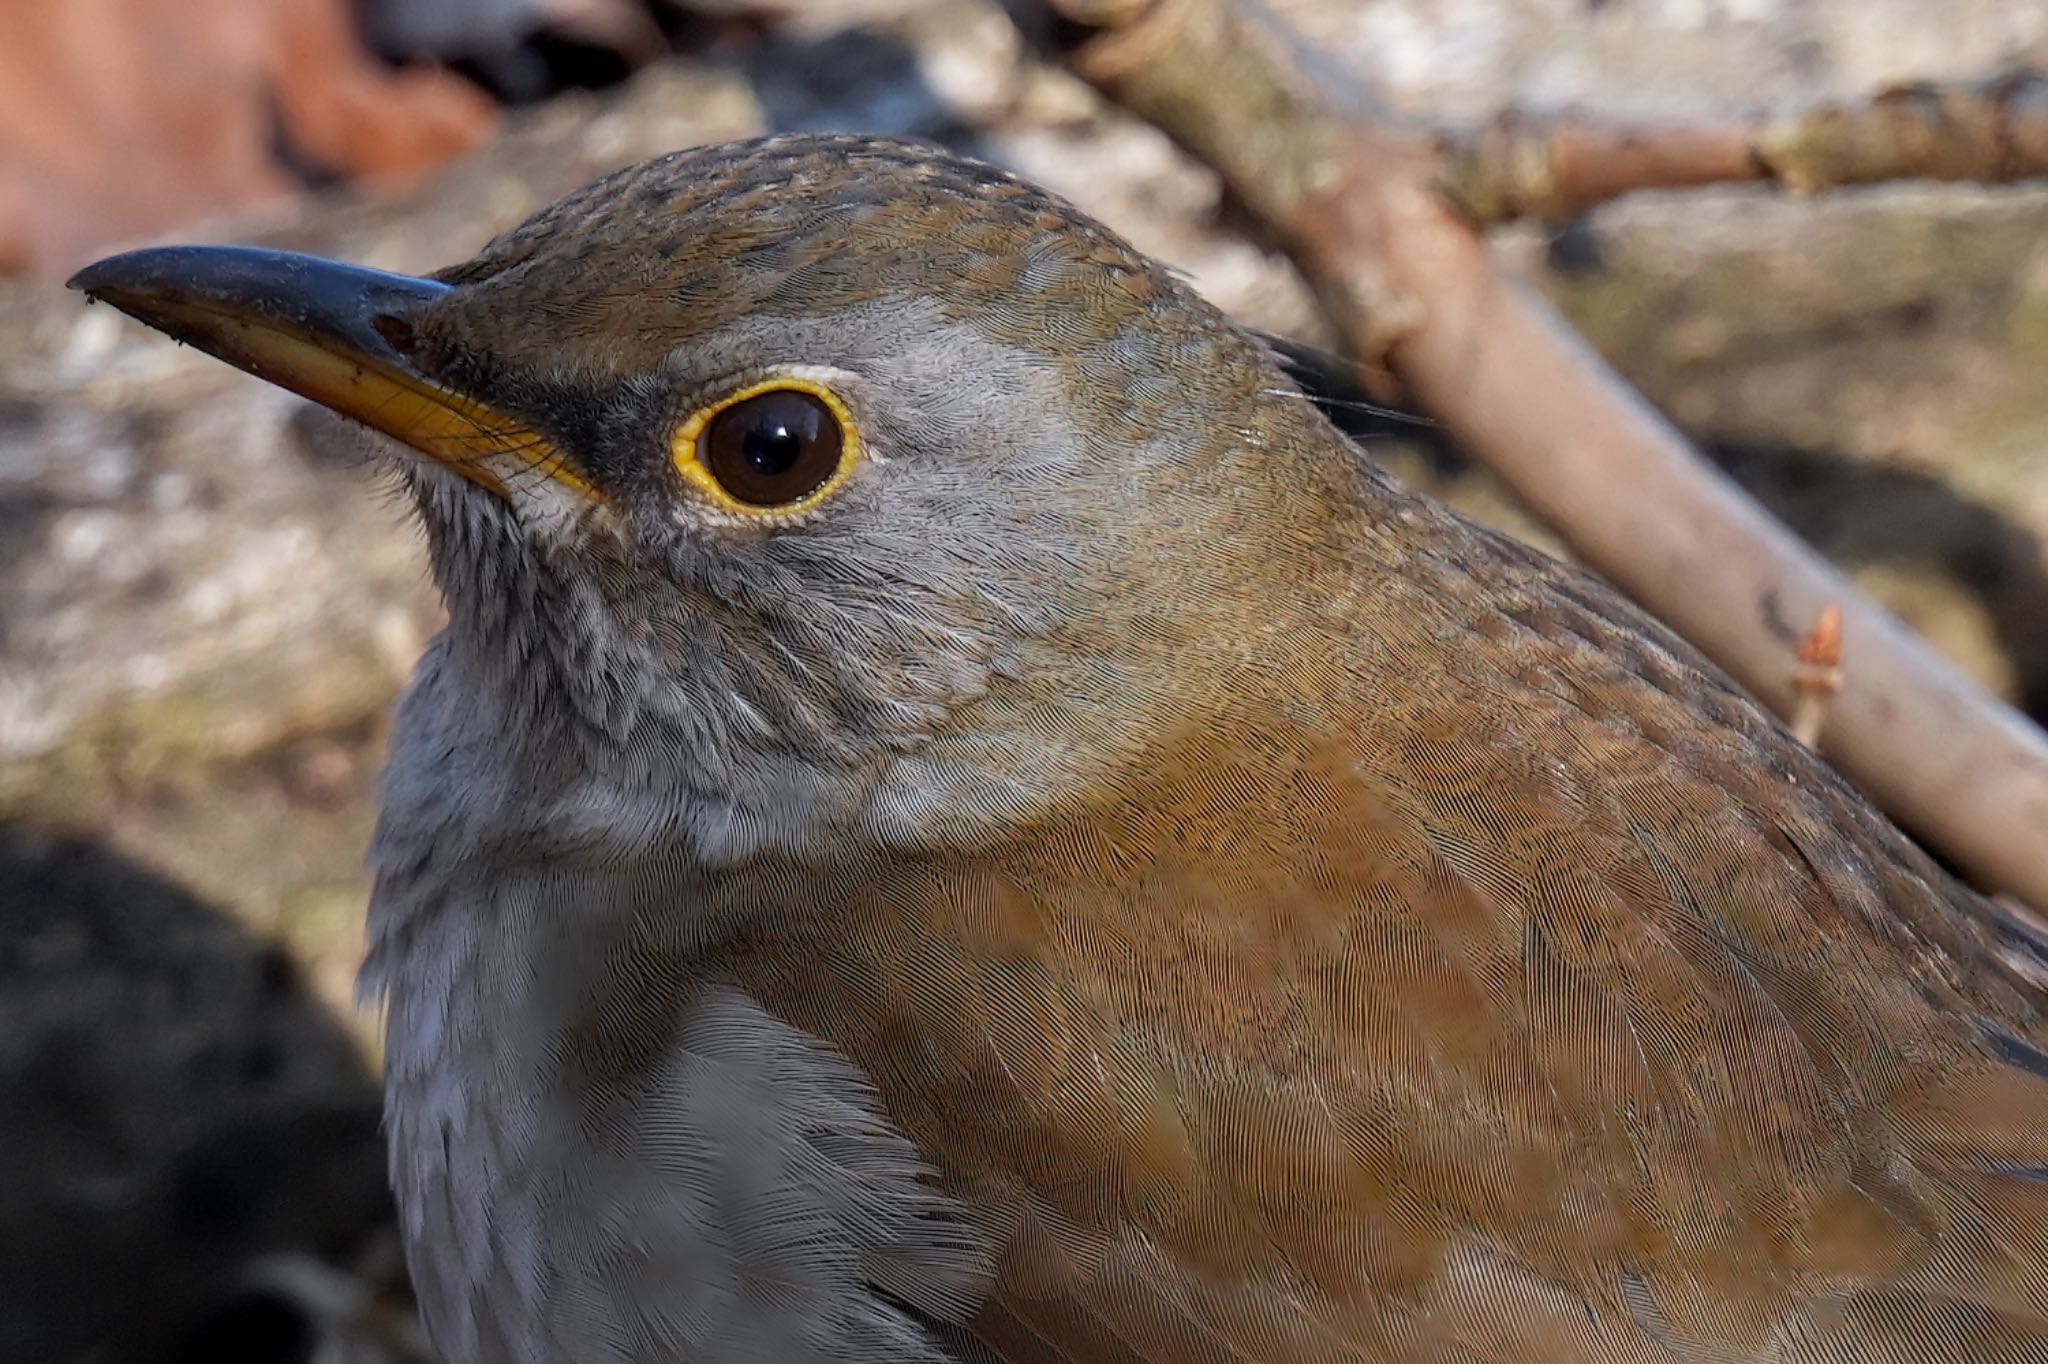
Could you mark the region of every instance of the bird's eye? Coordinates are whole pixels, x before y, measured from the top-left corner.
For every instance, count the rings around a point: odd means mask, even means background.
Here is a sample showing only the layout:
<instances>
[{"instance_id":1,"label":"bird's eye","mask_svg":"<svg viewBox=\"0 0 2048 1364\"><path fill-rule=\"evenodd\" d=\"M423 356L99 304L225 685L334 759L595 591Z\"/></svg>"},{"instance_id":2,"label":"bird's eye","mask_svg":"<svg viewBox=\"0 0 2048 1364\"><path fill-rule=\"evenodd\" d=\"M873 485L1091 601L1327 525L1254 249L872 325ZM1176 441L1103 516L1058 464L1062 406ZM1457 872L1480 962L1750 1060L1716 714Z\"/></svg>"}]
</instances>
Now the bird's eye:
<instances>
[{"instance_id":1,"label":"bird's eye","mask_svg":"<svg viewBox=\"0 0 2048 1364\"><path fill-rule=\"evenodd\" d=\"M825 386L806 380L780 378L745 388L698 412L677 432L673 445L677 469L724 510L756 514L798 512L821 501L844 479L856 456L858 441L845 405Z\"/></svg>"},{"instance_id":2,"label":"bird's eye","mask_svg":"<svg viewBox=\"0 0 2048 1364\"><path fill-rule=\"evenodd\" d=\"M725 407L712 418L703 440L703 459L708 469L728 493L742 502L759 506L777 506L797 501L822 485L837 469L844 439L833 413L817 396L796 389L772 390Z\"/></svg>"}]
</instances>

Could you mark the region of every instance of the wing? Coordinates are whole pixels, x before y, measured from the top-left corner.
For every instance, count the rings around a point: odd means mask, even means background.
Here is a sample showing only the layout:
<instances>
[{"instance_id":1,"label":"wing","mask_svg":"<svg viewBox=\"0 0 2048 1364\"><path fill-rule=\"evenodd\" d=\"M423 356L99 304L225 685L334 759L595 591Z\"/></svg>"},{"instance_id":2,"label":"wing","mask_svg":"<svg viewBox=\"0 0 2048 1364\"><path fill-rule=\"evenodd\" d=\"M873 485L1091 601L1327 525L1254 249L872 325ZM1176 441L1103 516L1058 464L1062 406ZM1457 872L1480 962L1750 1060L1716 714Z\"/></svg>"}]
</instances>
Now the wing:
<instances>
[{"instance_id":1,"label":"wing","mask_svg":"<svg viewBox=\"0 0 2048 1364\"><path fill-rule=\"evenodd\" d=\"M1388 604L1370 637L1334 615L1300 653L1218 661L1236 709L1166 734L1142 770L1123 769L1068 811L967 851L857 867L807 885L803 904L719 964L770 1010L844 1049L874 1080L889 1114L983 1224L998 1256L995 1293L954 1335L962 1356L1015 1361L1883 1361L2048 1360L2048 1074L2040 990L2000 957L1981 905L1717 675L1602 589L1535 556L1497 545L1474 562L1406 566L1415 600ZM1446 619L1437 602L1496 602L1483 619ZM1430 590L1450 573L1487 573L1481 592Z\"/></svg>"}]
</instances>

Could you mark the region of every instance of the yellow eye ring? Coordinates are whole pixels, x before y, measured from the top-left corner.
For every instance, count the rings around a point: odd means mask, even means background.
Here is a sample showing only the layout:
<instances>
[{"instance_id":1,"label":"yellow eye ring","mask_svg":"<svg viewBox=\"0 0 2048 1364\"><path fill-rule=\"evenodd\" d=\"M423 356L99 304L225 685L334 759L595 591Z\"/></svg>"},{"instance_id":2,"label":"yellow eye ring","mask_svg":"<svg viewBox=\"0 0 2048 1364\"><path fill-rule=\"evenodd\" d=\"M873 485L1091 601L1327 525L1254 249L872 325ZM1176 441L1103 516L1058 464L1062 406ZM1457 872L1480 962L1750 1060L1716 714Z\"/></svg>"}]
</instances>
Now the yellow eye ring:
<instances>
[{"instance_id":1,"label":"yellow eye ring","mask_svg":"<svg viewBox=\"0 0 2048 1364\"><path fill-rule=\"evenodd\" d=\"M859 433L849 408L828 384L806 375L785 373L744 386L697 410L677 429L671 441L672 462L680 475L713 507L736 517L782 519L810 511L838 491L863 456Z\"/></svg>"}]
</instances>

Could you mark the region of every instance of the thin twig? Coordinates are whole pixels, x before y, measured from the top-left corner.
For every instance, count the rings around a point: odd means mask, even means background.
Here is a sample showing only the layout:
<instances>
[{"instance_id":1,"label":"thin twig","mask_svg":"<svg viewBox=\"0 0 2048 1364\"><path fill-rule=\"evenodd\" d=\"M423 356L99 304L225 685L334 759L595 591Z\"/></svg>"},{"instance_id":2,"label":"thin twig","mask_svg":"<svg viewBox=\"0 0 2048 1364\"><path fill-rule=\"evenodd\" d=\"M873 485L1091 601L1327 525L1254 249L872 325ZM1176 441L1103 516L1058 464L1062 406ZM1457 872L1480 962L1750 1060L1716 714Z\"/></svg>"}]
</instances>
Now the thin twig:
<instances>
[{"instance_id":1,"label":"thin twig","mask_svg":"<svg viewBox=\"0 0 2048 1364\"><path fill-rule=\"evenodd\" d=\"M1830 602L1822 610L1813 628L1799 646L1792 681L1795 700L1790 726L1795 736L1809 747L1818 748L1829 703L1840 690L1843 682L1841 613L1838 605Z\"/></svg>"},{"instance_id":2,"label":"thin twig","mask_svg":"<svg viewBox=\"0 0 2048 1364\"><path fill-rule=\"evenodd\" d=\"M1880 803L1988 887L2048 906L2048 736L1977 687L1710 466L1541 299L1496 271L1479 234L1436 188L1442 161L1433 137L1388 121L1369 92L1333 74L1262 9L1216 0L1057 0L1073 69L1216 168L1238 198L1282 240L1356 353L1385 363L1461 446L1489 465L1591 565L1683 634L1784 716L1796 700L1786 656L1825 607L1836 605L1851 654L1828 715L1825 752Z\"/></svg>"},{"instance_id":3,"label":"thin twig","mask_svg":"<svg viewBox=\"0 0 2048 1364\"><path fill-rule=\"evenodd\" d=\"M1479 132L1441 137L1439 187L1476 223L1496 223L1523 217L1563 219L1634 190L1690 187L1714 183L1765 182L1806 194L1849 185L1918 179L1992 183L2048 176L2048 79L2024 72L1988 82L1954 85L1920 84L1890 88L1864 100L1827 102L1784 116L1643 125L1578 115L1549 118L1510 112Z\"/></svg>"}]
</instances>

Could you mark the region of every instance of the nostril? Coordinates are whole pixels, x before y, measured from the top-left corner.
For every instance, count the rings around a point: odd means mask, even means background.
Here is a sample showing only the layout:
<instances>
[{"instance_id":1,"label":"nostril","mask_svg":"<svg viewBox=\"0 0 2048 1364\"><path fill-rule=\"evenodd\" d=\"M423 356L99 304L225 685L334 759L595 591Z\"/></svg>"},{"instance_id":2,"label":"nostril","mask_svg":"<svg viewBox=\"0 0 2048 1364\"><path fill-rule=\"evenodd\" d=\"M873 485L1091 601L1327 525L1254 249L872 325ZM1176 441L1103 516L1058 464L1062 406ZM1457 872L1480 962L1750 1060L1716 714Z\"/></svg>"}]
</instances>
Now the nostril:
<instances>
[{"instance_id":1,"label":"nostril","mask_svg":"<svg viewBox=\"0 0 2048 1364\"><path fill-rule=\"evenodd\" d=\"M392 348L402 354L410 354L418 342L414 325L406 317L390 314L378 314L371 319L371 326Z\"/></svg>"}]
</instances>

